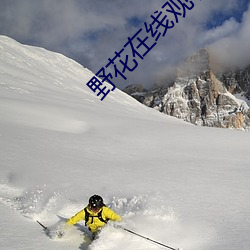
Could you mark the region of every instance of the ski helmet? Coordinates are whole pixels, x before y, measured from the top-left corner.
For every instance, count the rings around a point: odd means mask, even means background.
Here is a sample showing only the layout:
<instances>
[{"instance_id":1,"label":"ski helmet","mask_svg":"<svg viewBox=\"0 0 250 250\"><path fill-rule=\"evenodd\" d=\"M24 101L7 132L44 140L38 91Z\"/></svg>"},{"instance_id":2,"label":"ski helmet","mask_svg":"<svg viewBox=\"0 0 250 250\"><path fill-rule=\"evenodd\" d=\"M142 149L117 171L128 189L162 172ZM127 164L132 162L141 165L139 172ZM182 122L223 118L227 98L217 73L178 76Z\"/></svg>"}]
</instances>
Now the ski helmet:
<instances>
[{"instance_id":1,"label":"ski helmet","mask_svg":"<svg viewBox=\"0 0 250 250\"><path fill-rule=\"evenodd\" d=\"M98 210L104 206L103 200L101 196L97 195L92 195L94 196L91 196L89 200L89 204L90 208L94 210Z\"/></svg>"}]
</instances>

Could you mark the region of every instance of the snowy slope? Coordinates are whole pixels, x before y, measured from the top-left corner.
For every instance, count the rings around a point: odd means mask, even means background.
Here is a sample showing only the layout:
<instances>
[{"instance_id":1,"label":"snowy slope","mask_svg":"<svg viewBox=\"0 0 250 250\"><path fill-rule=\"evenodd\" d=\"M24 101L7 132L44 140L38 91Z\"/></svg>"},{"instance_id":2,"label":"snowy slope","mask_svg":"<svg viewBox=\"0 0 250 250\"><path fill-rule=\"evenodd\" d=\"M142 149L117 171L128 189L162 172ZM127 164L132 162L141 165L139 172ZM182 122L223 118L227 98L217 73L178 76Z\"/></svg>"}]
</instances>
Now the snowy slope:
<instances>
[{"instance_id":1,"label":"snowy slope","mask_svg":"<svg viewBox=\"0 0 250 250\"><path fill-rule=\"evenodd\" d=\"M100 101L85 84L94 74L75 62L61 55L38 48L21 45L8 37L0 36L0 209L2 215L0 243L0 249L81 249L100 250L109 249L134 250L138 249L149 250L163 248L108 225L103 231L98 240L91 244L83 234L81 227L72 227L63 239L51 240L42 232L42 228L36 223L37 219L52 227L59 219L57 215L68 218L85 206L90 195L96 193L102 195L107 205L123 216L122 225L148 237L174 247L181 247L185 250L210 250L214 249L227 250L246 250L250 248L249 230L250 206L250 183L249 148L250 136L247 132L196 127L159 113L140 104L132 98L117 90L109 94L104 101Z\"/></svg>"}]
</instances>

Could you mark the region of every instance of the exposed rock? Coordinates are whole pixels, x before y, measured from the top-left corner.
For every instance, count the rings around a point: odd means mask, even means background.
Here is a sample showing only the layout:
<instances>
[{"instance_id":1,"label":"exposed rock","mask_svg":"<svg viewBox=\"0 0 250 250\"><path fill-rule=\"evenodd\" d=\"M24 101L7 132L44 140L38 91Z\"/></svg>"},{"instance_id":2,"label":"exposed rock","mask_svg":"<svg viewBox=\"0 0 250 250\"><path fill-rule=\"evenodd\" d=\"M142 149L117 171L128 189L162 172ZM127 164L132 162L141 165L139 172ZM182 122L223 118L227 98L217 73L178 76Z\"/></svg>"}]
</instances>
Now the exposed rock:
<instances>
[{"instance_id":1,"label":"exposed rock","mask_svg":"<svg viewBox=\"0 0 250 250\"><path fill-rule=\"evenodd\" d=\"M250 96L249 86L250 84L250 67L245 70L231 72L215 75L210 66L209 52L205 48L189 58L177 69L177 77L171 87L154 88L148 91L144 90L140 92L130 93L134 97L140 93L140 98L135 98L146 105L169 115L179 118L197 125L228 128L243 129L248 129L250 126L250 109L245 101L238 99L232 94L242 92L245 97Z\"/></svg>"},{"instance_id":2,"label":"exposed rock","mask_svg":"<svg viewBox=\"0 0 250 250\"><path fill-rule=\"evenodd\" d=\"M143 102L145 98L145 95L147 91L143 86L144 85L138 84L132 84L128 86L123 90L123 91L128 94L132 96L137 100L140 102Z\"/></svg>"},{"instance_id":3,"label":"exposed rock","mask_svg":"<svg viewBox=\"0 0 250 250\"><path fill-rule=\"evenodd\" d=\"M132 84L128 86L123 90L123 91L128 94L130 95L136 93L136 92L139 93L143 93L147 91L143 86L144 85L138 84Z\"/></svg>"},{"instance_id":4,"label":"exposed rock","mask_svg":"<svg viewBox=\"0 0 250 250\"><path fill-rule=\"evenodd\" d=\"M218 75L218 79L219 79L223 82L230 93L234 94L241 93L249 100L250 100L250 66L249 66L244 69L237 69L227 70L226 72L219 74Z\"/></svg>"}]
</instances>

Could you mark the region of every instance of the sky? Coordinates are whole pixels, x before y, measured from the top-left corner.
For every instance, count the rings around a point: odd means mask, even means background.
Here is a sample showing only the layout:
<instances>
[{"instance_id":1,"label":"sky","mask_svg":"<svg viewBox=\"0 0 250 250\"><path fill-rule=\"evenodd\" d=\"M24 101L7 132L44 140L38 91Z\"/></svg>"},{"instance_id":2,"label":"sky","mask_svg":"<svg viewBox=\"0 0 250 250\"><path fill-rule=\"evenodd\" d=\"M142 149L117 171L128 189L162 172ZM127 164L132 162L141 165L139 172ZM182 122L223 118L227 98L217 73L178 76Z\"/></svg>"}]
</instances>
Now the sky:
<instances>
[{"instance_id":1,"label":"sky","mask_svg":"<svg viewBox=\"0 0 250 250\"><path fill-rule=\"evenodd\" d=\"M75 60L95 73L108 64L110 59L115 58L115 52L119 52L133 35L142 28L141 39L149 35L148 45L154 44L155 39L145 32L144 22L152 23L151 15L156 15L155 11L168 13L169 22L174 15L161 8L167 0L73 0L46 0L42 1L24 0L0 0L0 34L9 36L22 43L41 47L61 53ZM143 59L132 57L131 50L128 45L120 57L125 63L125 56L128 55L128 62L127 66L134 70L127 70L122 74L117 73L115 78L114 67L112 63L106 70L107 74L112 73L113 77L112 81L120 89L132 83L143 84L147 89L154 84L167 81L172 70L186 58L202 48L210 48L219 63L232 66L239 65L244 66L250 62L249 50L250 28L250 13L249 0L193 0L194 6L192 10L187 10L185 18L181 16L172 29L168 29L167 33L158 40L156 44ZM123 65L117 60L117 69L123 72ZM191 5L189 0L187 6ZM137 64L132 60L136 60Z\"/></svg>"}]
</instances>

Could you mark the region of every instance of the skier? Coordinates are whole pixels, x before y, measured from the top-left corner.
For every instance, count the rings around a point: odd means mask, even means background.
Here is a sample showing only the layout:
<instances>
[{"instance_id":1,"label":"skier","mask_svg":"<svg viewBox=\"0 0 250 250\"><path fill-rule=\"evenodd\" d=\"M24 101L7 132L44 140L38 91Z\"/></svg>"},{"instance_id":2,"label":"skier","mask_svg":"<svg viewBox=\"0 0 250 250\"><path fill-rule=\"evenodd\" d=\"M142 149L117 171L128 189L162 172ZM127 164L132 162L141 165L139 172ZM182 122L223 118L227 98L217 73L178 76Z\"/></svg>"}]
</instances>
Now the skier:
<instances>
[{"instance_id":1,"label":"skier","mask_svg":"<svg viewBox=\"0 0 250 250\"><path fill-rule=\"evenodd\" d=\"M67 222L67 224L71 225L75 224L81 220L85 220L85 224L89 229L92 233L92 238L94 239L97 235L101 228L104 227L106 223L110 220L119 222L121 221L121 217L109 208L105 206L105 205L101 196L98 195L94 195L89 198L89 203L86 207L70 218Z\"/></svg>"}]
</instances>

